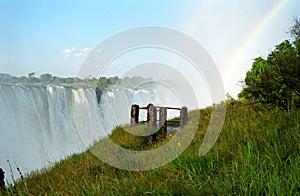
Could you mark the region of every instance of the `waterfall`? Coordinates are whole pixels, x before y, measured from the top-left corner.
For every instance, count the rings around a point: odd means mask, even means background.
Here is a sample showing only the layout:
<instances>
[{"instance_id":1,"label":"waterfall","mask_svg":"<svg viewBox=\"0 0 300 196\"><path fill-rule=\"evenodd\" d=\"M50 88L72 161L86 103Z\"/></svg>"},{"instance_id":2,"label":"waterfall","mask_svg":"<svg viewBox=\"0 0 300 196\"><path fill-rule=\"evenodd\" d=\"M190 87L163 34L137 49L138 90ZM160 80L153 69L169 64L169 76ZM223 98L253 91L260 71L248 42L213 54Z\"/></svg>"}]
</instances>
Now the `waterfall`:
<instances>
[{"instance_id":1,"label":"waterfall","mask_svg":"<svg viewBox=\"0 0 300 196\"><path fill-rule=\"evenodd\" d=\"M102 92L99 104L96 96L95 89L91 88L31 85L12 85L0 84L0 167L4 169L6 173L5 176L9 183L12 183L12 179L9 165L6 160L10 161L12 171L15 179L20 177L16 169L18 166L23 173L27 174L35 170L50 166L69 155L84 151L96 141L108 135L115 126L127 124L130 122L130 108L131 104L138 104L145 107L149 102L164 104L179 104L171 97L167 100L152 90L114 89L107 89Z\"/></svg>"}]
</instances>

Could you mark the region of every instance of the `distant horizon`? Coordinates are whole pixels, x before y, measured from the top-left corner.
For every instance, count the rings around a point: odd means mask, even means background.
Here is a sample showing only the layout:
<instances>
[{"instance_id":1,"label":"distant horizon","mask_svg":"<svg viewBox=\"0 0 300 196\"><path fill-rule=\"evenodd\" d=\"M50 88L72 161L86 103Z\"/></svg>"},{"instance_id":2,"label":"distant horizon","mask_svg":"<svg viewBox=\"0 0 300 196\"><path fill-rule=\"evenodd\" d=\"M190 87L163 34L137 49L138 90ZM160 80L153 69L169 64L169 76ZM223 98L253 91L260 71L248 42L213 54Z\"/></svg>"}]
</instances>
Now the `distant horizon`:
<instances>
[{"instance_id":1,"label":"distant horizon","mask_svg":"<svg viewBox=\"0 0 300 196\"><path fill-rule=\"evenodd\" d=\"M36 74L34 74L35 78L37 78L44 74L49 74L53 76L53 77L66 78L74 78L87 79L90 77L87 77L83 78L76 75L77 76L62 76L54 75L51 73L43 73L39 75L37 75L34 71L32 72L30 72L26 75L18 75L20 76L14 75L7 73L0 72L0 76L2 74L6 74L13 77L18 77L18 78L22 77L26 76L24 77L29 77L29 74L34 72ZM135 77L139 77L147 79L149 79L141 76L126 76L122 77L117 75L112 75L110 76L99 76L102 77L108 78L113 77L117 77L121 79L125 78L126 77L130 77L128 78ZM98 77L93 77L91 76L90 78L96 78L98 81L99 77L97 78Z\"/></svg>"}]
</instances>

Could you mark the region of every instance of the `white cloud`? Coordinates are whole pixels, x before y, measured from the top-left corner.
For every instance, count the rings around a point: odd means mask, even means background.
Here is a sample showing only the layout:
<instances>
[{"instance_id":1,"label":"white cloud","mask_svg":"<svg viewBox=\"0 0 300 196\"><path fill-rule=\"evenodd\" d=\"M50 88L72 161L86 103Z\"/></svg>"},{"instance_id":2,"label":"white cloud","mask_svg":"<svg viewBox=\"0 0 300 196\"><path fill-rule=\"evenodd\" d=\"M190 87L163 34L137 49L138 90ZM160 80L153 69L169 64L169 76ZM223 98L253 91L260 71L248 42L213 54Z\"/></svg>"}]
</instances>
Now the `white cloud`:
<instances>
[{"instance_id":1,"label":"white cloud","mask_svg":"<svg viewBox=\"0 0 300 196\"><path fill-rule=\"evenodd\" d=\"M85 47L87 48L78 49L74 47L70 48L67 48L62 51L62 53L64 56L64 58L71 57L73 57L81 59L86 57L90 48Z\"/></svg>"},{"instance_id":2,"label":"white cloud","mask_svg":"<svg viewBox=\"0 0 300 196\"><path fill-rule=\"evenodd\" d=\"M75 53L76 49L77 48L66 48L65 51L64 49L62 53L64 54L64 57L68 57L73 55Z\"/></svg>"}]
</instances>

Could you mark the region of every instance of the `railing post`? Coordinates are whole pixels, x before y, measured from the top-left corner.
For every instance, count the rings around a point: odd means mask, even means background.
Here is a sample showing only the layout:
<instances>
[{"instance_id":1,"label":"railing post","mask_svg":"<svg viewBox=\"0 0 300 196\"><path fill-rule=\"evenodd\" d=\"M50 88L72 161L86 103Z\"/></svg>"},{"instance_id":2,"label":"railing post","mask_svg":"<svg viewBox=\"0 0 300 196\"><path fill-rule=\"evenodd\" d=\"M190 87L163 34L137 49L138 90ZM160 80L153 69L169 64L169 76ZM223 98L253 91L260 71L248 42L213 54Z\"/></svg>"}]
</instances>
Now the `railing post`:
<instances>
[{"instance_id":1,"label":"railing post","mask_svg":"<svg viewBox=\"0 0 300 196\"><path fill-rule=\"evenodd\" d=\"M132 105L131 108L131 125L134 125L139 123L139 105Z\"/></svg>"},{"instance_id":2,"label":"railing post","mask_svg":"<svg viewBox=\"0 0 300 196\"><path fill-rule=\"evenodd\" d=\"M155 127L157 126L157 112L156 107L152 104L151 103L147 105L147 123Z\"/></svg>"},{"instance_id":3,"label":"railing post","mask_svg":"<svg viewBox=\"0 0 300 196\"><path fill-rule=\"evenodd\" d=\"M183 106L180 111L180 125L181 129L187 124L188 118L188 111L186 106Z\"/></svg>"},{"instance_id":4,"label":"railing post","mask_svg":"<svg viewBox=\"0 0 300 196\"><path fill-rule=\"evenodd\" d=\"M4 176L5 172L1 169L3 168L0 168L0 192L3 190L5 190L5 174Z\"/></svg>"},{"instance_id":5,"label":"railing post","mask_svg":"<svg viewBox=\"0 0 300 196\"><path fill-rule=\"evenodd\" d=\"M167 108L165 107L160 107L159 110L159 130L164 131L166 132L167 130Z\"/></svg>"}]
</instances>

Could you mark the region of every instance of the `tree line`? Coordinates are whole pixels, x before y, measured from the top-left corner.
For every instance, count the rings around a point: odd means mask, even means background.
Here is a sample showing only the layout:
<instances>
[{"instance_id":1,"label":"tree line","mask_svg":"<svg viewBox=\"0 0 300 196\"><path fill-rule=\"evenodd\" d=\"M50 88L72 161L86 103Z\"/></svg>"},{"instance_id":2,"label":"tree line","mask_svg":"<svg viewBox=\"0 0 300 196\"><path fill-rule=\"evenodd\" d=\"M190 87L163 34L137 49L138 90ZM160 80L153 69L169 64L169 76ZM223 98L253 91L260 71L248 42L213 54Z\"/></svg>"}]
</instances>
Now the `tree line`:
<instances>
[{"instance_id":1,"label":"tree line","mask_svg":"<svg viewBox=\"0 0 300 196\"><path fill-rule=\"evenodd\" d=\"M97 82L97 78L87 78L83 79L76 77L69 77L65 78L56 76L54 76L48 73L42 74L41 75L37 77L34 72L30 72L32 73L28 73L28 76L23 76L19 77L4 73L0 73L0 81L1 83L12 84L30 84L51 85L59 85L68 86L75 85L92 86L96 86Z\"/></svg>"},{"instance_id":2,"label":"tree line","mask_svg":"<svg viewBox=\"0 0 300 196\"><path fill-rule=\"evenodd\" d=\"M291 40L286 40L276 46L275 48L266 58L260 57L255 58L251 69L246 74L244 82L244 89L238 94L239 100L245 100L251 103L262 103L272 107L277 106L286 109L293 107L300 107L300 18L294 18L294 25L289 30Z\"/></svg>"},{"instance_id":3,"label":"tree line","mask_svg":"<svg viewBox=\"0 0 300 196\"><path fill-rule=\"evenodd\" d=\"M143 78L138 76L130 77L119 78L118 76L110 77L99 77L98 79L94 77L89 77L82 79L78 77L69 77L65 78L51 75L50 73L41 74L38 78L34 72L30 72L27 76L16 77L9 74L4 73L0 73L0 83L9 84L26 84L45 85L49 85L72 86L76 86L91 87L99 89L112 88L136 88L136 85L144 82L145 81L149 80L149 78Z\"/></svg>"}]
</instances>

